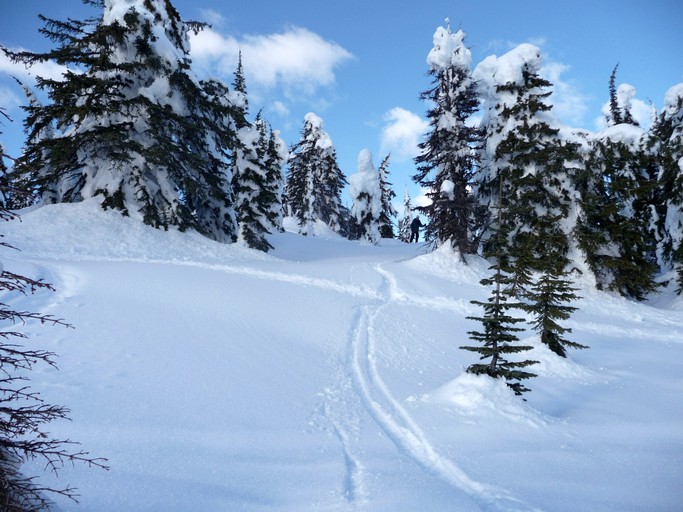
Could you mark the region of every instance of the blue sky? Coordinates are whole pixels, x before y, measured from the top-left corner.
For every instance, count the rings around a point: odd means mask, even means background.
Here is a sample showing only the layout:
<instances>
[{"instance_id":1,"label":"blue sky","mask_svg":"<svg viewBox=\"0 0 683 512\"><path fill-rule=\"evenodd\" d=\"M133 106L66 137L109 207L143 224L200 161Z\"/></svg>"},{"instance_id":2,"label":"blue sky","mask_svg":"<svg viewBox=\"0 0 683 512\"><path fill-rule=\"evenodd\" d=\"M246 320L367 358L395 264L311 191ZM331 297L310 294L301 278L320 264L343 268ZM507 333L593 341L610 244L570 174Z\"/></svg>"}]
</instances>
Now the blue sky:
<instances>
[{"instance_id":1,"label":"blue sky","mask_svg":"<svg viewBox=\"0 0 683 512\"><path fill-rule=\"evenodd\" d=\"M212 28L192 40L192 57L199 77L216 76L231 84L239 48L243 53L252 114L262 107L265 117L290 145L297 142L306 112L319 114L337 150L340 165L347 176L357 172L357 156L364 147L372 151L376 167L387 152L392 152L391 179L400 199L407 184L413 197L420 192L410 179L414 171L415 144L425 129L425 106L418 94L430 86L426 57L431 48L434 31L449 17L452 29L463 28L473 55L473 67L489 55L501 55L522 42L538 45L544 53L544 75L556 85L553 99L558 117L569 125L594 130L608 96L608 80L613 67L619 63L617 82L635 86L638 112L646 117L649 102L660 108L668 88L683 81L683 4L678 0L589 0L516 0L465 0L387 1L347 0L343 2L260 0L226 2L218 0L171 0L184 19L211 22ZM21 0L4 9L0 24L0 44L13 48L44 49L53 44L40 35L38 13L57 19L85 17L96 13L78 0ZM22 92L8 76L9 72L26 77L26 70L13 68L0 59L0 102L15 121L2 127L2 141L10 152L17 155L21 144Z\"/></svg>"}]
</instances>

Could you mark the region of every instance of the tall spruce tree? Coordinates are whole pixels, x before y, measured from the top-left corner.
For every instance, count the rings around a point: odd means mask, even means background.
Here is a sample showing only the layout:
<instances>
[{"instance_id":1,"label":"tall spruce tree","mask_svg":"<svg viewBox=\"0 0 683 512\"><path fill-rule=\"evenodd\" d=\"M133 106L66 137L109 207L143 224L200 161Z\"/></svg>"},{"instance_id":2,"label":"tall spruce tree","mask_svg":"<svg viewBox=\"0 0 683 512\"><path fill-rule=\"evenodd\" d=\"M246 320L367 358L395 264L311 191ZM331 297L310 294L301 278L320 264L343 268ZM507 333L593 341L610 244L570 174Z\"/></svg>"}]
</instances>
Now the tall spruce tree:
<instances>
[{"instance_id":1,"label":"tall spruce tree","mask_svg":"<svg viewBox=\"0 0 683 512\"><path fill-rule=\"evenodd\" d=\"M662 236L658 227L658 204L661 212L662 193L657 186L657 167L647 148L647 139L645 131L629 120L626 114L630 109L631 87L627 87L628 93L620 86L615 98L610 98L610 111L618 109L607 117L621 120L621 124L613 124L592 138L589 144L584 164L579 172L575 173L574 182L579 198L579 214L576 229L576 238L594 275L599 288L615 291L640 301L659 288L655 280L658 269L656 248ZM610 95L612 95L614 73L610 81Z\"/></svg>"},{"instance_id":2,"label":"tall spruce tree","mask_svg":"<svg viewBox=\"0 0 683 512\"><path fill-rule=\"evenodd\" d=\"M305 118L300 140L290 149L289 164L289 174L287 179L286 194L290 213L298 220L300 233L306 235L314 234L316 221L320 221L336 232L341 231L343 210L341 202L341 191L347 182L337 162L336 151L329 136L323 129L323 122L315 113L308 113Z\"/></svg>"},{"instance_id":3,"label":"tall spruce tree","mask_svg":"<svg viewBox=\"0 0 683 512\"><path fill-rule=\"evenodd\" d=\"M484 77L488 83L485 122L487 142L482 154L482 166L477 185L477 194L493 215L500 200L506 214L497 222L490 225L484 237L484 254L488 257L501 256L503 268L512 276L510 292L521 297L530 284L532 272L549 272L557 275L569 264L568 253L571 246L573 199L574 193L569 176L578 168L580 160L579 146L576 142L564 140L550 111L552 107L547 101L552 84L538 74L541 65L539 49L531 45L521 45L500 59L507 69L517 69L516 73L503 73L503 84L498 76Z\"/></svg>"},{"instance_id":4,"label":"tall spruce tree","mask_svg":"<svg viewBox=\"0 0 683 512\"><path fill-rule=\"evenodd\" d=\"M122 0L83 0L100 9L100 16L82 21L73 20L59 21L41 17L45 24L41 33L56 43L56 48L44 53L3 51L14 61L29 64L52 61L69 67L61 79L37 78L38 87L47 93L49 104L27 106L26 128L29 134L26 148L16 167L27 187L38 192L44 201L74 202L94 197L100 198L103 206L140 218L147 224L162 228L194 229L214 239L228 241L234 236L234 221L227 212L230 207L229 179L216 165L220 158L206 158L213 152L206 114L212 108L190 69L188 32L202 29L202 24L184 22L169 0L148 0L131 4ZM51 138L38 137L50 125L56 130ZM56 187L56 198L46 193Z\"/></svg>"},{"instance_id":5,"label":"tall spruce tree","mask_svg":"<svg viewBox=\"0 0 683 512\"><path fill-rule=\"evenodd\" d=\"M266 235L270 234L271 220L266 217L272 203L276 199L270 197L271 191L267 186L267 170L265 166L267 147L267 137L264 123L258 115L255 124L241 127L237 133L239 141L234 153L233 168L233 188L235 192L235 208L238 225L238 241L252 248L266 252L274 247L267 240Z\"/></svg>"},{"instance_id":6,"label":"tall spruce tree","mask_svg":"<svg viewBox=\"0 0 683 512\"><path fill-rule=\"evenodd\" d=\"M655 160L657 169L658 197L657 204L658 225L661 235L658 248L658 261L663 271L675 270L677 277L679 295L683 289L683 84L679 84L666 91L664 108L655 121L647 137L647 152Z\"/></svg>"},{"instance_id":7,"label":"tall spruce tree","mask_svg":"<svg viewBox=\"0 0 683 512\"><path fill-rule=\"evenodd\" d=\"M393 205L393 199L397 196L391 187L391 183L388 181L390 156L388 154L382 161L378 169L379 177L379 182L381 193L381 210L379 220L379 230L382 238L394 238L393 220L398 213Z\"/></svg>"},{"instance_id":8,"label":"tall spruce tree","mask_svg":"<svg viewBox=\"0 0 683 512\"><path fill-rule=\"evenodd\" d=\"M429 205L416 208L428 218L425 237L438 245L448 243L462 255L475 253L477 249L476 233L481 222L481 210L471 192L471 186L477 163L476 150L482 139L481 131L467 122L478 109L479 99L470 68L471 62L471 51L464 45L465 34L461 29L454 33L448 28L439 27L434 34L434 45L427 58L434 86L419 97L433 105L426 114L430 122L430 131L423 142L419 144L420 153L415 160L418 171L412 179L428 190L426 194L431 201Z\"/></svg>"}]
</instances>

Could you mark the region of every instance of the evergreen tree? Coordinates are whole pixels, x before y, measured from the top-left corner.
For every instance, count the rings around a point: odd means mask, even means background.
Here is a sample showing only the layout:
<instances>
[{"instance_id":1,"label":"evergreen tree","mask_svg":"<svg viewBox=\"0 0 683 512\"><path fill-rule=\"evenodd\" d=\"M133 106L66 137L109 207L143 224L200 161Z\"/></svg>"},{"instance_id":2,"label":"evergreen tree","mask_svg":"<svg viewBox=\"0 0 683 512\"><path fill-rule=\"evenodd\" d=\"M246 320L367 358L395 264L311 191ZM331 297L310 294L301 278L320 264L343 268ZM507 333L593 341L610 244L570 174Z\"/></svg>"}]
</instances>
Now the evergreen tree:
<instances>
[{"instance_id":1,"label":"evergreen tree","mask_svg":"<svg viewBox=\"0 0 683 512\"><path fill-rule=\"evenodd\" d=\"M481 284L485 286L492 286L492 292L487 302L470 301L474 304L483 308L484 314L480 317L466 317L482 323L483 331L468 331L471 340L480 344L475 346L461 346L460 348L469 351L478 353L481 359L487 362L472 364L467 368L467 372L479 375L484 374L494 378L504 378L511 389L518 395L529 390L521 381L537 376L522 369L539 362L533 360L513 361L507 360L509 356L533 349L533 347L515 344L520 340L515 333L525 330L514 326L525 319L511 316L508 311L515 308L521 308L519 303L509 302L510 296L503 291L510 284L510 278L503 270L500 260L491 269L495 271L491 278L482 280Z\"/></svg>"},{"instance_id":2,"label":"evergreen tree","mask_svg":"<svg viewBox=\"0 0 683 512\"><path fill-rule=\"evenodd\" d=\"M477 163L476 149L483 138L480 130L467 124L472 115L477 111L479 103L475 84L470 70L471 52L464 44L465 33L459 29L454 35L449 28L439 27L434 36L434 46L427 59L434 86L419 96L434 106L427 112L431 129L424 141L419 144L420 153L415 160L418 170L413 179L428 190L426 194L431 201L429 205L416 208L428 217L425 239L434 241L438 245L448 243L462 255L477 252L476 234L481 223L481 210L471 192L471 186Z\"/></svg>"},{"instance_id":3,"label":"evergreen tree","mask_svg":"<svg viewBox=\"0 0 683 512\"><path fill-rule=\"evenodd\" d=\"M188 32L201 30L202 24L184 22L169 0L147 0L122 7L122 1L83 0L102 9L100 17L84 20L57 21L42 17L45 25L41 32L57 44L56 48L44 53L3 51L14 61L29 64L51 61L70 66L61 79L37 78L38 87L47 93L49 104L27 106L26 128L29 135L25 151L16 167L27 187L38 192L42 201L74 202L93 197L101 198L103 208L114 208L125 215L139 216L146 224L162 228L194 229L214 239L228 241L234 234L234 224L230 215L229 178L217 169L218 155L207 158L213 150L207 117L212 107L190 69ZM52 126L56 131L50 139L39 136ZM51 189L56 189L56 197L51 197Z\"/></svg>"},{"instance_id":4,"label":"evergreen tree","mask_svg":"<svg viewBox=\"0 0 683 512\"><path fill-rule=\"evenodd\" d=\"M411 199L407 185L405 189L404 200L404 213L403 217L399 222L399 240L400 240L406 243L410 243L411 234L411 230L410 226L412 221L412 212Z\"/></svg>"},{"instance_id":5,"label":"evergreen tree","mask_svg":"<svg viewBox=\"0 0 683 512\"><path fill-rule=\"evenodd\" d=\"M522 308L534 315L533 328L539 334L541 342L547 345L550 350L562 357L566 357L566 347L577 348L589 348L585 346L568 340L563 336L572 330L562 326L557 322L569 319L571 315L577 308L566 304L579 298L575 293L576 289L572 287L565 271L557 275L547 272L540 276L526 296L529 302Z\"/></svg>"},{"instance_id":6,"label":"evergreen tree","mask_svg":"<svg viewBox=\"0 0 683 512\"><path fill-rule=\"evenodd\" d=\"M394 238L394 232L392 219L396 217L398 213L393 205L392 201L396 196L395 192L391 189L391 183L388 182L388 168L391 155L387 155L380 164L379 169L379 182L381 193L381 211L379 219L379 230L382 238Z\"/></svg>"},{"instance_id":7,"label":"evergreen tree","mask_svg":"<svg viewBox=\"0 0 683 512\"><path fill-rule=\"evenodd\" d=\"M492 212L501 200L505 213L500 222L490 225L484 237L484 253L488 258L498 253L503 258L502 265L512 275L512 293L519 295L529 286L532 272L544 272L559 273L569 264L568 253L571 246L573 199L574 193L569 177L580 163L579 145L575 142L563 140L550 112L552 106L546 102L550 94L551 83L539 76L540 62L540 50L530 45L522 45L502 58L521 65L518 75L502 84L494 83L488 95L486 122L487 143L482 154L483 167L477 185L477 191L483 203Z\"/></svg>"},{"instance_id":8,"label":"evergreen tree","mask_svg":"<svg viewBox=\"0 0 683 512\"><path fill-rule=\"evenodd\" d=\"M272 233L276 231L280 232L284 231L283 223L284 209L283 203L284 201L284 166L287 160L288 154L285 143L280 137L278 132L269 127L265 151L266 186L265 190L264 212L269 224L269 229Z\"/></svg>"},{"instance_id":9,"label":"evergreen tree","mask_svg":"<svg viewBox=\"0 0 683 512\"><path fill-rule=\"evenodd\" d=\"M331 140L323 128L322 120L312 112L305 116L304 125L300 141L291 148L289 160L289 172L286 191L288 206L292 215L298 220L301 235L314 234L314 226L317 221L321 221L336 232L340 232L342 217L341 190L347 182L337 163L336 152Z\"/></svg>"},{"instance_id":10,"label":"evergreen tree","mask_svg":"<svg viewBox=\"0 0 683 512\"><path fill-rule=\"evenodd\" d=\"M267 170L265 166L267 147L267 141L264 124L259 115L253 126L246 126L239 129L237 133L239 143L235 149L234 155L233 178L233 188L235 192L235 208L238 225L238 241L250 247L266 252L274 247L265 239L273 222L266 217L270 207L275 200L271 195L271 191L267 186Z\"/></svg>"},{"instance_id":11,"label":"evergreen tree","mask_svg":"<svg viewBox=\"0 0 683 512\"><path fill-rule=\"evenodd\" d=\"M514 279L504 269L503 244L499 242L496 246L499 252L494 255L495 263L490 269L494 271L493 276L479 282L484 286L492 286L491 294L487 302L469 301L483 308L485 314L480 317L466 317L482 323L483 331L468 331L471 340L480 344L476 346L463 346L459 348L480 354L480 360L488 360L488 362L470 365L466 372L478 375L486 374L494 378L505 377L508 386L518 395L529 390L521 381L537 376L522 369L539 363L535 360L509 361L506 357L526 351L531 350L532 346L516 345L519 339L515 333L525 330L514 325L524 321L523 318L513 317L507 312L511 309L522 309L523 305L518 302L509 302L515 297L508 291L514 288L513 283ZM496 222L502 226L505 215L502 196L499 196L497 209ZM496 237L503 238L503 232L498 229Z\"/></svg>"},{"instance_id":12,"label":"evergreen tree","mask_svg":"<svg viewBox=\"0 0 683 512\"><path fill-rule=\"evenodd\" d=\"M661 235L658 248L658 261L664 271L675 269L679 286L678 294L683 288L683 120L683 84L678 84L667 91L664 108L653 124L647 139L647 152L656 161L658 185L655 190L659 193L656 199L658 222L658 231Z\"/></svg>"},{"instance_id":13,"label":"evergreen tree","mask_svg":"<svg viewBox=\"0 0 683 512\"><path fill-rule=\"evenodd\" d=\"M575 176L574 181L579 197L580 210L576 230L576 237L589 266L596 277L598 288L616 291L637 300L643 300L648 294L657 291L655 279L658 268L656 261L656 220L654 216L654 196L656 181L649 175L651 170L641 144L643 133L639 128L623 124L606 130L591 141L584 167Z\"/></svg>"},{"instance_id":14,"label":"evergreen tree","mask_svg":"<svg viewBox=\"0 0 683 512\"><path fill-rule=\"evenodd\" d=\"M380 228L380 220L382 212L382 192L380 184L380 175L374 167L371 152L365 149L360 152L358 159L358 173L350 176L349 181L349 189L352 200L351 213L358 231L358 236L361 240L375 244L381 239Z\"/></svg>"}]
</instances>

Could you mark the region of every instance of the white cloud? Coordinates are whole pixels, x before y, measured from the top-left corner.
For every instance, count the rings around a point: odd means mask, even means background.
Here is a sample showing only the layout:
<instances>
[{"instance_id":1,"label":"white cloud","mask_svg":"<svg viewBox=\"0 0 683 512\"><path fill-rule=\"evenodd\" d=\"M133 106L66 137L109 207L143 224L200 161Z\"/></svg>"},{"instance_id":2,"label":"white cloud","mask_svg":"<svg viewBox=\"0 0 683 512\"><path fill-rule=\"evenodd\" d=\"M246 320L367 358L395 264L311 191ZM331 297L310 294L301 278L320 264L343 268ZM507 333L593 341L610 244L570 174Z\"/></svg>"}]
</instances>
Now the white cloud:
<instances>
[{"instance_id":1,"label":"white cloud","mask_svg":"<svg viewBox=\"0 0 683 512\"><path fill-rule=\"evenodd\" d=\"M580 92L577 86L571 81L564 80L561 75L569 70L570 66L559 62L553 61L544 55L544 63L540 71L540 75L550 81L553 85L553 93L550 98L553 105L553 111L560 120L568 124L580 126L584 126L585 122L584 116L587 110L588 97Z\"/></svg>"},{"instance_id":2,"label":"white cloud","mask_svg":"<svg viewBox=\"0 0 683 512\"><path fill-rule=\"evenodd\" d=\"M238 52L242 51L242 59L247 81L247 87L273 88L280 85L286 89L296 89L310 95L314 94L318 88L333 85L335 81L335 70L342 63L353 58L352 54L336 43L325 40L320 36L304 28L292 27L281 33L266 35L246 35L240 39L230 36L223 36L210 28L191 36L191 55L194 63L206 73L216 73L220 76L231 77L236 68Z\"/></svg>"},{"instance_id":3,"label":"white cloud","mask_svg":"<svg viewBox=\"0 0 683 512\"><path fill-rule=\"evenodd\" d=\"M385 124L381 136L381 150L382 154L391 153L392 159L398 162L410 160L417 156L419 152L418 144L421 138L427 131L429 127L428 122L417 115L409 111L399 107L395 107L384 115Z\"/></svg>"},{"instance_id":4,"label":"white cloud","mask_svg":"<svg viewBox=\"0 0 683 512\"><path fill-rule=\"evenodd\" d=\"M199 9L203 19L213 27L219 27L224 25L227 19L219 12L209 8Z\"/></svg>"}]
</instances>

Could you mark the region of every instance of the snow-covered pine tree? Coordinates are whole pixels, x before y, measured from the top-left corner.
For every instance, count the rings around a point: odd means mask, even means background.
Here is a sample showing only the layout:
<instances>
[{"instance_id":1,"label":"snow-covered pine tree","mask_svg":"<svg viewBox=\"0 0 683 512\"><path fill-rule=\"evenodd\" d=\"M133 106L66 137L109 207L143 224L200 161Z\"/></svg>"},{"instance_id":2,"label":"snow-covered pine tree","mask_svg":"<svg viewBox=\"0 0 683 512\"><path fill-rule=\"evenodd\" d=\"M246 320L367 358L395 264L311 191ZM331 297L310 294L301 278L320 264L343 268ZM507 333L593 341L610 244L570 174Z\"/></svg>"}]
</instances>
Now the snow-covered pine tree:
<instances>
[{"instance_id":1,"label":"snow-covered pine tree","mask_svg":"<svg viewBox=\"0 0 683 512\"><path fill-rule=\"evenodd\" d=\"M559 321L567 320L577 308L567 304L579 298L575 293L576 288L572 287L567 271L556 275L545 271L535 282L525 297L528 301L522 308L534 315L533 328L539 334L541 342L548 346L550 350L562 357L566 357L566 348L588 348L588 347L566 339L564 335L571 332L571 329L560 325Z\"/></svg>"},{"instance_id":2,"label":"snow-covered pine tree","mask_svg":"<svg viewBox=\"0 0 683 512\"><path fill-rule=\"evenodd\" d=\"M269 224L269 230L272 232L280 232L284 231L283 223L284 211L283 201L284 189L284 167L287 161L288 155L288 151L284 142L277 131L268 126L268 135L265 152L266 186L266 201L264 201L264 212Z\"/></svg>"},{"instance_id":3,"label":"snow-covered pine tree","mask_svg":"<svg viewBox=\"0 0 683 512\"><path fill-rule=\"evenodd\" d=\"M349 191L352 201L351 213L358 231L358 237L363 241L375 244L380 240L380 219L382 211L382 193L379 174L373 165L371 152L364 148L358 155L358 172L349 177Z\"/></svg>"},{"instance_id":4,"label":"snow-covered pine tree","mask_svg":"<svg viewBox=\"0 0 683 512\"><path fill-rule=\"evenodd\" d=\"M308 113L305 117L301 138L290 150L289 163L289 172L286 192L289 210L299 223L299 233L306 235L315 234L315 223L321 221L336 232L340 232L342 216L341 191L347 182L337 162L336 151L329 136L323 129L323 121L315 113Z\"/></svg>"},{"instance_id":5,"label":"snow-covered pine tree","mask_svg":"<svg viewBox=\"0 0 683 512\"><path fill-rule=\"evenodd\" d=\"M464 45L465 34L461 29L453 34L449 28L438 27L434 35L434 45L427 58L434 86L419 96L433 105L427 113L430 123L430 131L423 142L419 144L420 153L415 160L418 171L412 179L428 190L426 194L431 200L430 204L416 208L429 219L425 234L426 238L438 245L448 243L462 255L477 252L476 233L481 222L481 210L471 192L471 184L477 165L477 148L482 142L482 133L478 128L468 125L468 121L478 108L479 102L476 85L471 72L471 51Z\"/></svg>"},{"instance_id":6,"label":"snow-covered pine tree","mask_svg":"<svg viewBox=\"0 0 683 512\"><path fill-rule=\"evenodd\" d=\"M408 188L406 185L404 196L404 211L403 218L399 220L399 232L398 239L406 243L409 243L411 238L411 230L410 226L412 221L413 210L411 204L411 199Z\"/></svg>"},{"instance_id":7,"label":"snow-covered pine tree","mask_svg":"<svg viewBox=\"0 0 683 512\"><path fill-rule=\"evenodd\" d=\"M562 138L556 121L550 112L552 106L547 102L552 84L538 74L541 65L540 50L535 46L523 44L500 58L489 57L477 69L477 75L487 85L484 124L486 131L486 143L482 153L482 166L477 182L477 193L491 213L491 218L495 218L495 210L501 202L506 215L490 225L484 236L484 252L486 256L500 255L503 259L503 268L511 273L513 289L509 291L519 296L530 283L531 271L559 274L569 263L568 254L571 244L573 200L574 194L569 176L580 163L579 144Z\"/></svg>"},{"instance_id":8,"label":"snow-covered pine tree","mask_svg":"<svg viewBox=\"0 0 683 512\"><path fill-rule=\"evenodd\" d=\"M658 228L658 203L662 203L661 192L657 190L657 170L652 155L648 154L646 132L640 127L630 122L611 125L591 138L583 168L575 174L574 183L579 196L579 214L576 229L576 238L596 279L598 287L616 291L631 298L642 300L659 287L654 280L658 269L656 254L657 241L661 238ZM619 86L615 100L609 102L616 104L617 113L608 115L626 120L634 90L630 85Z\"/></svg>"},{"instance_id":9,"label":"snow-covered pine tree","mask_svg":"<svg viewBox=\"0 0 683 512\"><path fill-rule=\"evenodd\" d=\"M679 295L683 289L683 83L672 87L666 92L664 108L655 121L647 137L647 151L655 160L658 173L657 179L659 196L657 201L659 222L659 231L662 235L657 251L659 264L663 271L676 270Z\"/></svg>"},{"instance_id":10,"label":"snow-covered pine tree","mask_svg":"<svg viewBox=\"0 0 683 512\"><path fill-rule=\"evenodd\" d=\"M100 16L82 21L59 21L43 18L45 25L41 32L56 43L57 47L45 53L3 51L14 61L27 63L53 61L69 67L61 79L37 78L38 87L47 93L50 102L45 105L28 105L26 127L29 135L25 151L16 168L26 173L32 188L42 194L57 184L57 202L73 202L98 196L104 208L113 208L124 214L139 217L147 224L162 228L194 229L216 240L231 240L235 225L223 214L230 205L228 178L215 168L218 158L207 158L213 149L205 115L211 108L190 68L188 32L201 29L202 25L183 21L169 0L149 0L134 2L123 0L83 0L101 10ZM55 128L54 136L48 139L38 137L49 125Z\"/></svg>"},{"instance_id":11,"label":"snow-covered pine tree","mask_svg":"<svg viewBox=\"0 0 683 512\"><path fill-rule=\"evenodd\" d=\"M254 124L242 127L237 132L238 144L234 151L233 170L233 187L235 195L235 208L238 225L238 241L252 248L267 252L274 247L266 240L266 235L271 233L269 229L271 222L265 215L276 198L270 198L271 192L267 186L267 172L265 165L267 146L267 137L264 124L259 115Z\"/></svg>"},{"instance_id":12,"label":"snow-covered pine tree","mask_svg":"<svg viewBox=\"0 0 683 512\"><path fill-rule=\"evenodd\" d=\"M398 213L393 205L393 200L396 196L395 192L391 189L391 184L388 180L389 171L388 168L390 160L390 155L387 155L382 161L378 169L379 175L379 180L381 192L381 211L379 221L379 230L382 238L394 238L393 220Z\"/></svg>"}]
</instances>

